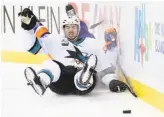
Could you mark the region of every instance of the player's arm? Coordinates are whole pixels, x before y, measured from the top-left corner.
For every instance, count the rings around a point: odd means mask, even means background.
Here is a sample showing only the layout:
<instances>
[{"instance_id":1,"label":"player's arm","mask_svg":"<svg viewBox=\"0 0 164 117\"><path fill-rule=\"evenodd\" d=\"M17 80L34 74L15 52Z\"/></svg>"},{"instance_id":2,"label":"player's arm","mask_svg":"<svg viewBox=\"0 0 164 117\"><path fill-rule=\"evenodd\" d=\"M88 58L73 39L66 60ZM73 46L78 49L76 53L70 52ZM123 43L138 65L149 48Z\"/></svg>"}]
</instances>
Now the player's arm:
<instances>
[{"instance_id":1,"label":"player's arm","mask_svg":"<svg viewBox=\"0 0 164 117\"><path fill-rule=\"evenodd\" d=\"M17 15L21 17L21 27L25 30L30 31L34 34L37 39L38 39L44 36L44 35L49 33L48 29L42 24L40 22L30 9L26 8Z\"/></svg>"},{"instance_id":2,"label":"player's arm","mask_svg":"<svg viewBox=\"0 0 164 117\"><path fill-rule=\"evenodd\" d=\"M33 46L29 51L31 53L35 54L39 51L36 50L40 50L41 47L45 52L46 53L47 53L50 58L52 58L48 51L48 50L45 43L44 44L45 39L43 38L46 34L50 34L47 28L42 24L41 24L37 18L30 9L26 8L23 11L18 14L19 17L20 15L21 19L21 27L25 30L32 32L36 38L37 39ZM35 48L40 47L37 49Z\"/></svg>"}]
</instances>

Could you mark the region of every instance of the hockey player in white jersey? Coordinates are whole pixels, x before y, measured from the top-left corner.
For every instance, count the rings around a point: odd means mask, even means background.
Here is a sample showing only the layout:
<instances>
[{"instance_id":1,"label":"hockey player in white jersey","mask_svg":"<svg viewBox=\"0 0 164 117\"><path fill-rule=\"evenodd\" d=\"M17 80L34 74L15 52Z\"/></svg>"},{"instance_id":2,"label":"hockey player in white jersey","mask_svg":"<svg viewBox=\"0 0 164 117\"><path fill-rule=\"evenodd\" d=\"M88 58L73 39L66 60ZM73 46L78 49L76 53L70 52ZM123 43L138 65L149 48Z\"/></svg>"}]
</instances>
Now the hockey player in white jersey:
<instances>
[{"instance_id":1,"label":"hockey player in white jersey","mask_svg":"<svg viewBox=\"0 0 164 117\"><path fill-rule=\"evenodd\" d=\"M109 86L110 91L115 92L123 92L127 89L127 85L125 83L121 82L119 78L118 79L118 74L116 77L116 62L118 58L117 53L117 32L115 28L109 28L105 30L104 35L105 43L102 51L101 47L98 45L97 47L98 40L90 40L90 43L89 41L85 41L81 43L87 48L88 45L89 47L92 46L92 49L87 49L87 51L95 54L98 56L98 64L96 70L100 72L98 73L97 74L98 78L100 79L102 83L104 83L108 88ZM68 4L66 7L66 11L67 15L72 17L73 16L77 15L75 11L75 10L71 4ZM86 25L83 21L80 21L80 23L81 29L80 29L83 34L88 34L88 29ZM92 34L89 34L91 38L95 38L93 34L93 37Z\"/></svg>"},{"instance_id":2,"label":"hockey player in white jersey","mask_svg":"<svg viewBox=\"0 0 164 117\"><path fill-rule=\"evenodd\" d=\"M100 51L96 49L95 50L95 46L90 46L95 44L93 43L95 42L93 38L90 38L90 33L86 33L82 35L82 33L80 33L80 29L79 21L77 18L69 17L64 21L63 22L63 26L64 32L66 36L64 44L62 43L64 46L65 47L61 46L61 40L59 39L54 39L56 38L60 38L60 35L59 37L55 36L49 36L48 30L40 23L38 22L36 18L31 11L30 11L26 9L20 14L22 18L22 28L24 28L26 30L32 30L34 33L37 39L39 39L39 44L40 42L42 47L48 55L52 58L55 57L55 59L65 64L65 65L69 65L70 64L70 60L68 63L68 59L63 59L67 52L62 48L64 48L68 50L71 49L73 49L73 46L76 46L80 48L83 52L96 53L97 53L98 56ZM35 72L32 68L28 68L25 70L25 74L26 73L30 70L34 77L39 76L37 75L42 75L42 77L40 76L39 77L42 81L43 82L47 81L45 79L52 79L50 73L46 71L48 70L43 70L37 74ZM115 80L111 80L109 81L111 82L101 79L106 82L105 84L111 89L109 90L116 92L120 90L112 90L121 86L119 81ZM56 70L55 63L53 66L52 61L47 61L49 62L44 62L46 63L45 66L47 66L47 69L51 69L50 71L60 71L62 69L61 68ZM97 61L96 57L92 56L91 57L90 67L95 68ZM48 80L48 81L49 82L44 84L50 84L53 82L57 82L60 77L61 77L59 74L57 77L56 75L57 80ZM76 88L75 89L80 87L83 86L82 92L88 92L88 88L84 88L83 84L76 86L75 84ZM43 88L43 85L39 94L43 94L46 88ZM80 62L85 63L86 59L85 61L84 57L82 58ZM90 84L88 81L88 77L87 76L83 82L83 83L86 81ZM33 17L26 17L27 13L29 16L29 13L33 14L31 16ZM60 83L57 85L61 87L59 89L63 88L62 87L61 83ZM93 83L92 85L89 85L89 86L90 87L96 85ZM36 82L37 83L35 86L39 86L38 85L38 80ZM39 90L35 87L33 86L35 90ZM26 75L27 80L29 76L26 74ZM93 78L91 78L92 83L93 82ZM77 71L72 74L76 75L74 74L78 71L74 70ZM57 89L53 87L53 91L55 89ZM90 76L90 71L89 74L86 74ZM85 84L87 87L88 85L89 84ZM35 82L33 82L32 84L35 84ZM92 88L94 87L90 88L89 89L94 89ZM78 29L79 31L75 31ZM90 69L88 67L88 69L86 71ZM78 60L79 62L79 59L75 59ZM75 77L70 76L73 78ZM39 84L41 85L40 81ZM36 21L36 22L34 21L35 19ZM52 46L53 48L53 49L51 48ZM98 59L100 57L99 55ZM52 75L53 72L51 72ZM74 83L76 84L78 82ZM47 88L48 85L46 85ZM65 88L68 89L68 88L69 87ZM70 30L71 27L71 32ZM60 56L59 54L60 51ZM50 66L52 65L53 67ZM37 25L36 23L37 21ZM33 28L32 26L33 24Z\"/></svg>"},{"instance_id":3,"label":"hockey player in white jersey","mask_svg":"<svg viewBox=\"0 0 164 117\"><path fill-rule=\"evenodd\" d=\"M79 27L80 29L78 33L78 38L80 38L80 39L75 41L77 41L81 40L79 41L83 42L83 39L87 38L91 38L93 39L95 38L93 34L88 31L88 27L87 27L86 23L80 20L79 19L76 13L75 14L75 10L71 4L67 4L65 9L66 11L66 13L68 17L73 18L76 20L76 19L80 21L79 23ZM35 41L33 45L31 45L31 48L27 51L33 54L35 54L45 52L45 51L40 43L38 39L35 39ZM52 38L54 38L55 36L55 43L59 43L59 46L61 43L64 47L65 46L67 45L68 47L69 41L66 37L65 39L65 36L53 35ZM41 24L39 25L44 27L39 30L45 30L42 33L46 34L49 33L47 29L40 23ZM36 27L34 31L34 32L38 32L39 33L35 35L36 36L38 35L38 38L40 38L39 34L40 32L41 31L36 31ZM52 42L49 42L49 48L50 46L50 45ZM78 42L74 44L76 44L76 45L80 42ZM65 18L68 19L67 17ZM38 19L37 21L39 22ZM23 23L22 25L24 25ZM54 39L52 40L53 41Z\"/></svg>"},{"instance_id":4,"label":"hockey player in white jersey","mask_svg":"<svg viewBox=\"0 0 164 117\"><path fill-rule=\"evenodd\" d=\"M37 73L33 68L29 67L26 68L24 73L29 85L34 89L37 94L42 95L43 95L46 90L48 87L54 92L60 94L75 94L82 95L90 93L94 88L96 84L95 67L96 69L97 62L97 58L96 56L92 54L84 56L82 52L77 48L75 42L74 44L74 40L77 40L77 37L79 33L79 20L75 18L69 18L64 22L63 23L63 28L65 32L65 33L71 41L73 43L69 43L69 46L64 46L64 48L61 44L61 39L59 35L54 37L50 35L46 27L45 27L38 21L36 17L31 10L26 8L20 14L19 12L19 16L21 16L21 27L26 30L30 31L31 33L35 35L43 49L50 57L52 59L54 55L56 60L48 60L42 63L44 64L43 68ZM68 60L72 60L70 59L74 60L74 59L81 63L81 68L76 66L73 66L71 62ZM60 61L67 61L64 66L64 64ZM70 30L71 27L71 32L66 30ZM36 46L32 49L35 50ZM54 38L59 38L60 39L56 39ZM81 40L80 42L85 40Z\"/></svg>"}]
</instances>

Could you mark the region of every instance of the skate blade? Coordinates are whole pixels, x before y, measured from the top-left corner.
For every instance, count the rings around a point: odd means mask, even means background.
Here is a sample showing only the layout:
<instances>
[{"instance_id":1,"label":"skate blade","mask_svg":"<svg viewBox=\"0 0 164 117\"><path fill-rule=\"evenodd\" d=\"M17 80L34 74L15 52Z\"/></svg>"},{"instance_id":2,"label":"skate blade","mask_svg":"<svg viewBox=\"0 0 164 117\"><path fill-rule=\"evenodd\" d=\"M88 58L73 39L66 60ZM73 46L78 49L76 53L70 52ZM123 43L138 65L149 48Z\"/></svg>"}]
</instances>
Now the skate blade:
<instances>
[{"instance_id":1,"label":"skate blade","mask_svg":"<svg viewBox=\"0 0 164 117\"><path fill-rule=\"evenodd\" d=\"M87 85L90 81L92 75L97 73L95 69L97 65L97 56L94 57L96 57L95 66L90 68L89 70L90 72L89 77L87 81L82 84Z\"/></svg>"},{"instance_id":2,"label":"skate blade","mask_svg":"<svg viewBox=\"0 0 164 117\"><path fill-rule=\"evenodd\" d=\"M26 68L24 72L26 80L27 80L27 85L32 87L35 92L40 96L42 96L44 93L43 91L43 94L40 94L36 87L35 86L33 81L29 79L30 75L29 77L30 71L34 76L32 77L35 77L34 70L33 72L32 68L28 67L29 68Z\"/></svg>"},{"instance_id":3,"label":"skate blade","mask_svg":"<svg viewBox=\"0 0 164 117\"><path fill-rule=\"evenodd\" d=\"M89 83L92 75L97 73L95 70L95 69L97 65L97 56L94 57L96 57L95 60L95 65L89 69L90 73L88 79L84 82L82 81L84 73L85 73L88 67L88 65L85 66L81 74L80 79L80 83L84 85L90 84ZM91 54L90 56L92 56Z\"/></svg>"}]
</instances>

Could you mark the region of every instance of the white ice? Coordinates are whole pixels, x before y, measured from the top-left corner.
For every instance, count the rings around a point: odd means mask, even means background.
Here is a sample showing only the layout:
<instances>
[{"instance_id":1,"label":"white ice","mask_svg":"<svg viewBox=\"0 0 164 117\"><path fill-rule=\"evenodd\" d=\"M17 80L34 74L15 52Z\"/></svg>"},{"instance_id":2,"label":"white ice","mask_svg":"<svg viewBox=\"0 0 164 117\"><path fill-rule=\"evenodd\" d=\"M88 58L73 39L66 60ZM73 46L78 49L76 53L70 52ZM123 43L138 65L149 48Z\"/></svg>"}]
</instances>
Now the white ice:
<instances>
[{"instance_id":1,"label":"white ice","mask_svg":"<svg viewBox=\"0 0 164 117\"><path fill-rule=\"evenodd\" d=\"M90 95L84 96L71 96L73 95L65 96L60 96L55 94L49 90L46 91L45 95L41 97L34 93L31 87L26 86L26 81L24 75L24 68L31 65L17 64L13 63L2 63L1 69L2 69L2 92L3 97L1 107L2 105L2 117L69 117L67 116L74 117L164 117L164 113L155 108L139 99L134 98L129 92L122 93L116 94L118 93L112 93L106 88L96 88ZM130 109L132 114L123 114L123 110L129 110ZM32 65L35 68L38 69L37 65Z\"/></svg>"}]
</instances>

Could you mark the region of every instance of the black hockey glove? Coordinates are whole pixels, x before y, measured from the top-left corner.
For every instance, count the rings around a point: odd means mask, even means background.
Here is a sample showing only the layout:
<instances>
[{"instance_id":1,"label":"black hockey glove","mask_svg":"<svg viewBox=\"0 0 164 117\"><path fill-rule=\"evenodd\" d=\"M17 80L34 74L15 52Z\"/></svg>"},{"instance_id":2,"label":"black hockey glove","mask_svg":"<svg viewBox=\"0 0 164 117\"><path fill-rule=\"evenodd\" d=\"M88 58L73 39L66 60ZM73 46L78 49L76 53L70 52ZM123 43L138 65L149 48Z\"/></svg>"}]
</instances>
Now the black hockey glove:
<instances>
[{"instance_id":1,"label":"black hockey glove","mask_svg":"<svg viewBox=\"0 0 164 117\"><path fill-rule=\"evenodd\" d=\"M26 30L30 30L34 28L37 22L39 22L35 15L33 13L29 8L25 8L23 11L18 13L18 17L19 15L21 18L21 27Z\"/></svg>"}]
</instances>

